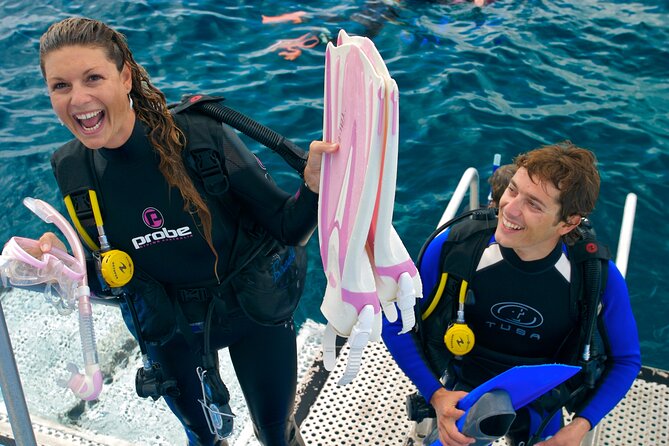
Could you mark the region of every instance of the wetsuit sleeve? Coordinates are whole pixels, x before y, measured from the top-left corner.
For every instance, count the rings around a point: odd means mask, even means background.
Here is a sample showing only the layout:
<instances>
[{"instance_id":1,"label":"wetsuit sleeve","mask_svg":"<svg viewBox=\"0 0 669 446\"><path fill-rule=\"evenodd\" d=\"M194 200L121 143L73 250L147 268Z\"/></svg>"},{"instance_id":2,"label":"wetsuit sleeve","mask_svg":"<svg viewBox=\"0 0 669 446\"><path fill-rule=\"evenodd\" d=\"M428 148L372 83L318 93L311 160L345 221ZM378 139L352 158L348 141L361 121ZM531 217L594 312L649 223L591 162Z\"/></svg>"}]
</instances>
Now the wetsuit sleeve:
<instances>
[{"instance_id":1,"label":"wetsuit sleeve","mask_svg":"<svg viewBox=\"0 0 669 446\"><path fill-rule=\"evenodd\" d=\"M608 279L605 292L602 298L602 319L609 347L607 364L601 381L588 404L577 415L587 419L593 427L623 398L633 383L641 367L640 348L636 323L632 311L626 283L614 263L610 260L609 265Z\"/></svg>"},{"instance_id":2,"label":"wetsuit sleeve","mask_svg":"<svg viewBox=\"0 0 669 446\"><path fill-rule=\"evenodd\" d=\"M245 145L233 130L223 124L221 135L225 149L226 163L232 192L239 198L242 205L249 214L268 230L270 234L285 244L294 245L305 243L316 227L317 219L318 194L314 193L303 183L295 194L291 195L278 187L262 163Z\"/></svg>"},{"instance_id":3,"label":"wetsuit sleeve","mask_svg":"<svg viewBox=\"0 0 669 446\"><path fill-rule=\"evenodd\" d=\"M438 282L440 274L440 265L441 253L444 241L446 241L450 232L450 227L439 234L435 238L426 248L420 263L420 275L423 286L423 290L428 290L432 291ZM428 297L430 294L426 294Z\"/></svg>"},{"instance_id":4,"label":"wetsuit sleeve","mask_svg":"<svg viewBox=\"0 0 669 446\"><path fill-rule=\"evenodd\" d=\"M402 328L402 317L398 315L398 319L394 322L390 322L383 316L383 324L382 337L389 351L398 365L414 384L428 403L437 390L442 387L438 377L432 372L423 353L421 343L415 331L399 334ZM431 290L426 296L430 296L439 276L439 262L442 244L448 235L448 229L434 239L427 247L420 263L420 274L424 290Z\"/></svg>"}]
</instances>

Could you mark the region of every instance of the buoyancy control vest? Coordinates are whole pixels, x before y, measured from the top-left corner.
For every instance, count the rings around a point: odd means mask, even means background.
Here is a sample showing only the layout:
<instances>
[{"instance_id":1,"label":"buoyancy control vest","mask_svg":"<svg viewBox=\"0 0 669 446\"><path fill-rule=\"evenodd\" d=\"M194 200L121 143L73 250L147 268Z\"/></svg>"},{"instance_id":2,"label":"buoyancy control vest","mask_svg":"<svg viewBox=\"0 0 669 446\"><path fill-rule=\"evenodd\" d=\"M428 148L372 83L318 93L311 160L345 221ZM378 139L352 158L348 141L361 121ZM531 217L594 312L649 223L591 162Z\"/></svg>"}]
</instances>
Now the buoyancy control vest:
<instances>
[{"instance_id":1,"label":"buoyancy control vest","mask_svg":"<svg viewBox=\"0 0 669 446\"><path fill-rule=\"evenodd\" d=\"M198 95L185 98L183 102L172 109L175 121L187 137L187 144L182 154L186 168L197 189L210 205L218 205L226 220L237 224L220 226L229 240L233 240L227 271L218 287L232 287L243 310L255 321L267 325L281 325L290 320L302 293L306 271L306 248L298 246L284 246L242 210L240 205L229 192L229 180L225 163L227 151L232 149L216 137L215 126L220 126L220 116L202 112L201 103L212 104L223 99ZM53 171L71 217L80 235L93 253L101 249L95 241L98 236L94 214L96 195L89 192L101 190L93 162L93 153L75 138L57 150L52 157ZM164 303L166 293L161 284L138 269L136 276L127 287L132 292L144 295L153 295L155 303L151 307L151 323L142 324L140 335L150 342L163 342L174 333L173 296L169 296L170 304ZM294 155L294 165L304 167L300 156ZM199 289L201 284L191 284L188 288ZM212 287L208 282L201 287ZM94 272L89 264L89 273ZM101 213L105 212L103 203Z\"/></svg>"},{"instance_id":2,"label":"buoyancy control vest","mask_svg":"<svg viewBox=\"0 0 669 446\"><path fill-rule=\"evenodd\" d=\"M494 376L515 365L549 362L559 362L582 366L582 371L558 389L545 397L541 403L548 410L565 406L571 411L579 411L587 401L589 392L601 376L605 366L607 345L606 335L600 318L601 299L607 280L609 250L595 239L593 231L582 224L579 241L567 246L567 254L572 270L570 285L569 314L578 323L555 354L545 358L525 358L507 355L476 347L472 352L460 357L454 356L446 347L443 334L456 319L459 296L466 295L482 254L488 246L495 231L497 220L490 210L478 210L459 217L439 228L426 242L426 246L440 233L450 226L450 230L439 254L440 280L431 293L417 308L417 329L428 364L436 376L443 376L446 371L460 379L477 375L466 368L471 360L497 370L489 370ZM464 383L472 387L481 382L470 382L465 378ZM423 261L419 256L418 265Z\"/></svg>"}]
</instances>

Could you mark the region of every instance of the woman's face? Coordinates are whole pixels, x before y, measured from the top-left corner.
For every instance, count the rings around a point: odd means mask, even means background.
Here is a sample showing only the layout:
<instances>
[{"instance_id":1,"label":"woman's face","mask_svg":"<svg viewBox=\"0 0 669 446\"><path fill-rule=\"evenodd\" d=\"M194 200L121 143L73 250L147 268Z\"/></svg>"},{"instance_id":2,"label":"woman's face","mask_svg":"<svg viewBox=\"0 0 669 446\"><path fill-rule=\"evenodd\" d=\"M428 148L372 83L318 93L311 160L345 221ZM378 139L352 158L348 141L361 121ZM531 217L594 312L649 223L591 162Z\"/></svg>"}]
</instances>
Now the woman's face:
<instances>
[{"instance_id":1,"label":"woman's face","mask_svg":"<svg viewBox=\"0 0 669 446\"><path fill-rule=\"evenodd\" d=\"M46 81L53 109L64 125L89 149L108 148L118 148L128 140L133 130L135 117L134 112L130 107L128 95L132 86L130 70L126 64L120 73L115 64L106 57L106 53L101 47L65 46L47 54L43 60Z\"/></svg>"}]
</instances>

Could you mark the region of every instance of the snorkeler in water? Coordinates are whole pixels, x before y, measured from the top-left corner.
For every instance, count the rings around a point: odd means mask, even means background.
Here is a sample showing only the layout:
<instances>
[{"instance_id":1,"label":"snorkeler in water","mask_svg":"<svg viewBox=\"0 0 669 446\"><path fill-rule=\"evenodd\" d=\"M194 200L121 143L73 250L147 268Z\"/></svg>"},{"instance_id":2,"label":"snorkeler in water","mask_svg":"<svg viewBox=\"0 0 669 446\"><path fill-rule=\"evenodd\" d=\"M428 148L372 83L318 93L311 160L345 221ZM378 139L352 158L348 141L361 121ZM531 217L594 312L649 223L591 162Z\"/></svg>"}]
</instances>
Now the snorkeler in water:
<instances>
[{"instance_id":1,"label":"snorkeler in water","mask_svg":"<svg viewBox=\"0 0 669 446\"><path fill-rule=\"evenodd\" d=\"M368 0L361 9L346 17L338 16L324 16L325 27L304 34L296 38L280 39L269 47L268 51L273 52L279 50L278 55L287 60L296 60L305 49L311 49L321 44L326 44L330 42L336 43L336 32L332 33L326 25L334 25L334 28L339 28L342 22L351 22L346 30L349 34L362 36L373 39L379 34L386 23L402 23L401 10L411 7L412 2L422 3L445 4L473 3L476 7L482 7L493 2L495 0L441 0L425 2L413 0L409 1L404 0ZM301 24L313 17L307 11L299 10L272 16L262 14L262 23L269 25L283 23Z\"/></svg>"}]
</instances>

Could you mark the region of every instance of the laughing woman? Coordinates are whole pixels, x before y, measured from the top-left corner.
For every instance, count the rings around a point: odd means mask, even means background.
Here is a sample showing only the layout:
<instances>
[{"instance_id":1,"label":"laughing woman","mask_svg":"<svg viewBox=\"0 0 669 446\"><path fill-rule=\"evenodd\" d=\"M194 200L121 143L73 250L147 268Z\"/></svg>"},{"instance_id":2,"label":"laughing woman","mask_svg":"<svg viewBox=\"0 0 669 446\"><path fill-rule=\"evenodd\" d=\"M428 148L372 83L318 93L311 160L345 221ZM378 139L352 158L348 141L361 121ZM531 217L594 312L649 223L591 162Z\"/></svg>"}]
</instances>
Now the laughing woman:
<instances>
[{"instance_id":1,"label":"laughing woman","mask_svg":"<svg viewBox=\"0 0 669 446\"><path fill-rule=\"evenodd\" d=\"M75 137L53 154L52 163L61 193L77 207L90 206L87 188L96 191L107 238L112 246L129 254L137 273L127 286L101 282L100 293L108 286L113 293L125 297L120 309L131 333L146 345L148 361L154 366L138 376L138 392L142 396L163 397L186 430L190 445L226 444L223 438L230 433L220 428L221 413L206 414L201 404L203 384L209 384L207 397L227 407L227 391L220 381L216 351L227 346L258 437L263 446L303 444L292 417L296 384L296 346L293 319L260 323L240 297L245 292L232 277L254 277L257 262L249 255L241 266L239 260L254 247L263 252L278 244L284 248L286 267L299 263L299 255L283 245L303 245L315 229L321 156L337 149L336 145L313 141L300 188L292 195L278 188L265 169L230 128L195 112L169 113L164 94L153 86L145 70L135 61L123 35L99 21L83 18L69 18L52 25L40 39L40 64L55 114ZM190 170L186 154L196 144L222 153L229 189L218 199L210 199L197 174ZM41 236L43 252L62 245L51 232ZM301 290L304 277L287 277L283 288ZM151 382L141 381L152 370ZM296 269L285 267L286 275Z\"/></svg>"}]
</instances>

